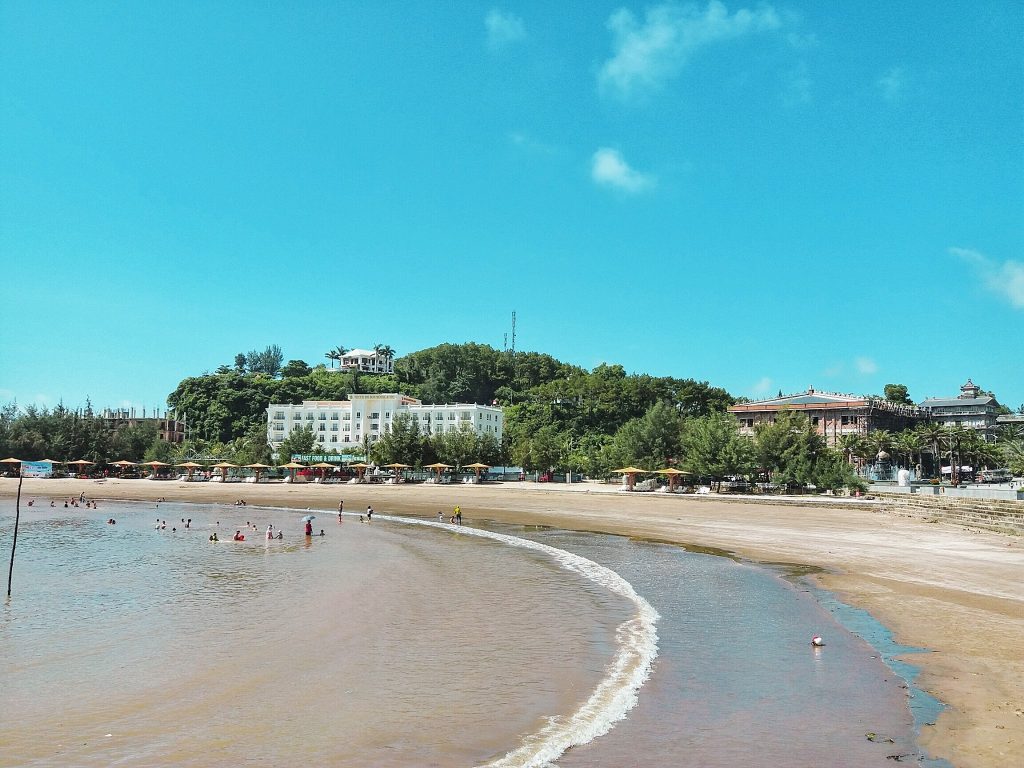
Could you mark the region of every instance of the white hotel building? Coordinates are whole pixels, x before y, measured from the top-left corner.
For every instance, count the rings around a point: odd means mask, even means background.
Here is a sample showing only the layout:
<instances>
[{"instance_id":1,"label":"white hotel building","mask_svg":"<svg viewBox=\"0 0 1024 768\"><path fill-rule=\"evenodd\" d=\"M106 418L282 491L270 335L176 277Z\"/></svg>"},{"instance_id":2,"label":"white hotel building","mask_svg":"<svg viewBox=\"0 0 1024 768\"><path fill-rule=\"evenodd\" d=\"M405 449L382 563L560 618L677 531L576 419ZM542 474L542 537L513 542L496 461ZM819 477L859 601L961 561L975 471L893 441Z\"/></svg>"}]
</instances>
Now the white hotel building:
<instances>
[{"instance_id":1,"label":"white hotel building","mask_svg":"<svg viewBox=\"0 0 1024 768\"><path fill-rule=\"evenodd\" d=\"M425 404L414 398L401 394L352 394L348 401L303 401L300 405L272 404L267 407L267 441L275 452L282 442L295 427L312 428L318 449L340 449L356 447L362 444L364 436L368 436L371 443L390 431L392 424L399 415L410 415L424 436L456 431L467 425L480 435L492 435L499 443L502 437L503 413L501 407L470 404Z\"/></svg>"}]
</instances>

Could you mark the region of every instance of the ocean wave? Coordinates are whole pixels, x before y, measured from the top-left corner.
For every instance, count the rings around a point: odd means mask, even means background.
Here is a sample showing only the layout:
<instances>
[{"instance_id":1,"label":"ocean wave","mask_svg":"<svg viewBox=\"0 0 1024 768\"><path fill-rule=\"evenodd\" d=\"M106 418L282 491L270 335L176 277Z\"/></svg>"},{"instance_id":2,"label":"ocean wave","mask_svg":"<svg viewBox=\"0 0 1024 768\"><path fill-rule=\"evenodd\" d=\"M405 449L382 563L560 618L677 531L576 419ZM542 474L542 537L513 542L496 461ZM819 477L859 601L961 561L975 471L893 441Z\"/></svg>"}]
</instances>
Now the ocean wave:
<instances>
[{"instance_id":1,"label":"ocean wave","mask_svg":"<svg viewBox=\"0 0 1024 768\"><path fill-rule=\"evenodd\" d=\"M604 677L584 704L569 716L552 716L542 729L525 737L519 747L480 768L541 768L549 765L570 748L585 744L606 733L636 705L639 690L648 678L658 651L656 624L660 616L650 603L635 592L631 584L614 571L589 559L548 545L511 535L413 518L379 515L380 518L408 524L456 530L461 534L494 540L513 547L533 550L549 556L563 568L579 574L585 578L632 602L636 608L636 615L618 626L616 632L617 652Z\"/></svg>"}]
</instances>

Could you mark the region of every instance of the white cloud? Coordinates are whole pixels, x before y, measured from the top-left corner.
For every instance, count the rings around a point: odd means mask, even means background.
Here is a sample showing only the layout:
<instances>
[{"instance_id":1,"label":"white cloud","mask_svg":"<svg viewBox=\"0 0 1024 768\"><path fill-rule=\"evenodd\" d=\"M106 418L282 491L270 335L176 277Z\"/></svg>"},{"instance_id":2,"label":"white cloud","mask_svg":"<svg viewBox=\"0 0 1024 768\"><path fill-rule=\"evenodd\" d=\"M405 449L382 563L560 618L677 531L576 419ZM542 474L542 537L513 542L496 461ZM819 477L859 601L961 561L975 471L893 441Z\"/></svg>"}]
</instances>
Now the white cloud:
<instances>
[{"instance_id":1,"label":"white cloud","mask_svg":"<svg viewBox=\"0 0 1024 768\"><path fill-rule=\"evenodd\" d=\"M485 25L487 32L487 45L493 51L500 51L515 43L523 40L526 36L525 27L522 19L514 14L501 11L497 9L491 9L485 17Z\"/></svg>"},{"instance_id":2,"label":"white cloud","mask_svg":"<svg viewBox=\"0 0 1024 768\"><path fill-rule=\"evenodd\" d=\"M654 186L656 180L654 176L642 173L630 167L618 151L610 148L600 148L593 154L591 173L593 181L599 185L611 187L633 194L642 192Z\"/></svg>"},{"instance_id":3,"label":"white cloud","mask_svg":"<svg viewBox=\"0 0 1024 768\"><path fill-rule=\"evenodd\" d=\"M859 374L869 375L877 373L878 369L877 363L872 359L868 357L858 357L855 361L855 367Z\"/></svg>"},{"instance_id":4,"label":"white cloud","mask_svg":"<svg viewBox=\"0 0 1024 768\"><path fill-rule=\"evenodd\" d=\"M904 71L901 67L894 67L889 70L881 77L876 82L881 92L883 98L890 103L894 103L901 100L905 90L907 77Z\"/></svg>"},{"instance_id":5,"label":"white cloud","mask_svg":"<svg viewBox=\"0 0 1024 768\"><path fill-rule=\"evenodd\" d=\"M1007 260L1001 263L975 250L953 247L948 250L953 255L972 265L978 278L989 291L1009 301L1012 306L1018 309L1024 309L1024 263L1012 260Z\"/></svg>"},{"instance_id":6,"label":"white cloud","mask_svg":"<svg viewBox=\"0 0 1024 768\"><path fill-rule=\"evenodd\" d=\"M788 82L784 100L787 106L793 106L810 103L812 99L812 90L813 82L808 73L807 67L804 62L800 62L797 67L788 74Z\"/></svg>"},{"instance_id":7,"label":"white cloud","mask_svg":"<svg viewBox=\"0 0 1024 768\"><path fill-rule=\"evenodd\" d=\"M684 6L668 3L649 8L642 23L626 7L613 12L606 25L613 35L613 56L604 63L599 72L598 80L601 91L627 97L639 88L656 88L679 71L698 50L707 46L757 32L776 30L783 25L779 15L771 5L760 5L756 10L740 9L731 15L720 0L712 0L702 12L697 6Z\"/></svg>"},{"instance_id":8,"label":"white cloud","mask_svg":"<svg viewBox=\"0 0 1024 768\"><path fill-rule=\"evenodd\" d=\"M763 394L772 390L774 382L770 377L764 376L752 385L751 390L752 394Z\"/></svg>"}]
</instances>

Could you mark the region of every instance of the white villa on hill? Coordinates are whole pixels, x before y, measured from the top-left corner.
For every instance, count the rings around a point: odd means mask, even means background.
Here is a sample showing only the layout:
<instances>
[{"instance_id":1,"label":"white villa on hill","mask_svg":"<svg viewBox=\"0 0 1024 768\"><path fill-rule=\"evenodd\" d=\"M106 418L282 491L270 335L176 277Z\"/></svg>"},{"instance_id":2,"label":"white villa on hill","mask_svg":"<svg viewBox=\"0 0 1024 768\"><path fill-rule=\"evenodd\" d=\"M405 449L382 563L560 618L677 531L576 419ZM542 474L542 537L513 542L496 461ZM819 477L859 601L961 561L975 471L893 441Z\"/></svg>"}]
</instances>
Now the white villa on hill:
<instances>
[{"instance_id":1,"label":"white villa on hill","mask_svg":"<svg viewBox=\"0 0 1024 768\"><path fill-rule=\"evenodd\" d=\"M385 349L381 351L360 349L352 349L340 357L340 370L357 370L361 372L377 374L390 374L394 372L394 365L393 356Z\"/></svg>"},{"instance_id":2,"label":"white villa on hill","mask_svg":"<svg viewBox=\"0 0 1024 768\"><path fill-rule=\"evenodd\" d=\"M339 449L361 444L365 435L372 443L389 432L396 418L402 414L410 415L424 436L455 431L466 425L480 435L490 435L500 442L502 437L503 411L501 407L472 404L425 404L417 399L398 393L388 394L352 394L347 401L327 401L307 400L298 405L286 404L270 404L267 409L267 441L275 452L292 430L300 426L313 429L318 448Z\"/></svg>"}]
</instances>

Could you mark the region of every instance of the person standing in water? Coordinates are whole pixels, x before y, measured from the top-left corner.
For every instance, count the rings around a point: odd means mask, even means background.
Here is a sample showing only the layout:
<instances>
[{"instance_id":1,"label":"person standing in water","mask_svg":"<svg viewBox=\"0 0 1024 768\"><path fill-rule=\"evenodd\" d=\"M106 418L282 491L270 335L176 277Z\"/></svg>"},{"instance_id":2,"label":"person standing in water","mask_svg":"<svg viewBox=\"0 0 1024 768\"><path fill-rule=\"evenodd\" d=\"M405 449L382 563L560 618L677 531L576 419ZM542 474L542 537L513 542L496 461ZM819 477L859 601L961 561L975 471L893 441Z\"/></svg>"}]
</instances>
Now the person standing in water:
<instances>
[{"instance_id":1,"label":"person standing in water","mask_svg":"<svg viewBox=\"0 0 1024 768\"><path fill-rule=\"evenodd\" d=\"M311 520L305 520L305 536L312 536L313 529L312 527Z\"/></svg>"},{"instance_id":2,"label":"person standing in water","mask_svg":"<svg viewBox=\"0 0 1024 768\"><path fill-rule=\"evenodd\" d=\"M457 525L462 525L462 518L461 507L457 505L454 508L454 517Z\"/></svg>"},{"instance_id":3,"label":"person standing in water","mask_svg":"<svg viewBox=\"0 0 1024 768\"><path fill-rule=\"evenodd\" d=\"M344 501L340 499L338 507L338 521L340 522L342 521Z\"/></svg>"}]
</instances>

